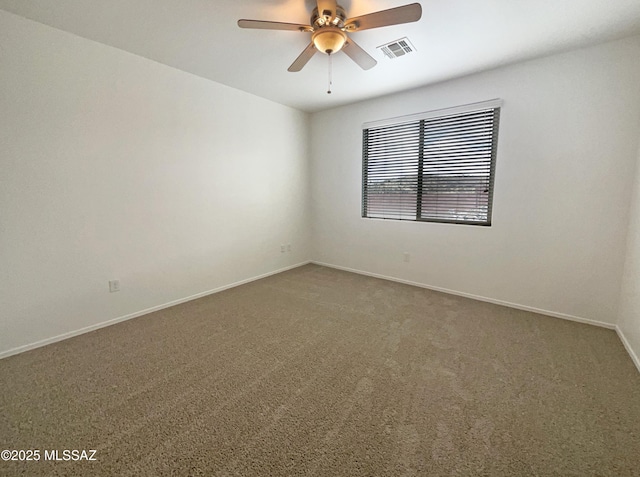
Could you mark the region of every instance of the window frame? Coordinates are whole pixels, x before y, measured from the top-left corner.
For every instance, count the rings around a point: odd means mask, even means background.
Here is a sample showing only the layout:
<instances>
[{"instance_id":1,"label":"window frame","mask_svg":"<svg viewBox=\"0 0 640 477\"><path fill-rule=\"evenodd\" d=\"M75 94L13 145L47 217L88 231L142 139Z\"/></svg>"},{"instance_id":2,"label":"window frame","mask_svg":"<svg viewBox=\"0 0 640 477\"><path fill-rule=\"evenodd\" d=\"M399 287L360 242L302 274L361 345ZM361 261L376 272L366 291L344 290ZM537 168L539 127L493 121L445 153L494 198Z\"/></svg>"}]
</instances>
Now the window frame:
<instances>
[{"instance_id":1,"label":"window frame","mask_svg":"<svg viewBox=\"0 0 640 477\"><path fill-rule=\"evenodd\" d=\"M499 132L500 115L503 102L500 98L493 100L459 106L381 120L379 121L367 122L362 125L362 199L361 217L367 219L396 220L406 222L427 222L487 226L491 226L492 220L495 174ZM439 119L459 115L477 113L492 110L493 118L489 164L488 193L486 201L486 220L476 220L430 217L422 217L424 186L424 157L425 135L425 121ZM409 160L412 165L417 160L416 196L415 203L415 217L409 218L368 216L369 211L367 209L369 200L368 181L369 169L368 156L369 152L368 133L371 129L378 129L403 125L419 127L418 143L410 145L418 147L417 157ZM401 211L397 215L402 216Z\"/></svg>"}]
</instances>

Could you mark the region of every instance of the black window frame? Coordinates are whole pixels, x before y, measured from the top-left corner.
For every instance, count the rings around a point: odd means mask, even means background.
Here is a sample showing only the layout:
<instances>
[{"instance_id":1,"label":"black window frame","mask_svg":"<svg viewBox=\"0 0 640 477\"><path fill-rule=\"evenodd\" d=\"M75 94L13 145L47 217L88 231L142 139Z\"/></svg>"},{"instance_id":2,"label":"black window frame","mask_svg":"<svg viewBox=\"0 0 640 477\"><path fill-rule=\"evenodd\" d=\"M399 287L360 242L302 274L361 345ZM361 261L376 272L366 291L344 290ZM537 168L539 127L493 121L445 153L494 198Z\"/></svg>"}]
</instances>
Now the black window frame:
<instances>
[{"instance_id":1,"label":"black window frame","mask_svg":"<svg viewBox=\"0 0 640 477\"><path fill-rule=\"evenodd\" d=\"M362 140L362 218L491 226L492 220L494 188L500 117L502 100L489 101L364 124ZM369 191L375 189L379 190L375 196ZM425 216L425 194L428 205ZM454 202L460 206L450 207ZM425 174L425 168L432 173ZM472 205L475 196L476 206Z\"/></svg>"}]
</instances>

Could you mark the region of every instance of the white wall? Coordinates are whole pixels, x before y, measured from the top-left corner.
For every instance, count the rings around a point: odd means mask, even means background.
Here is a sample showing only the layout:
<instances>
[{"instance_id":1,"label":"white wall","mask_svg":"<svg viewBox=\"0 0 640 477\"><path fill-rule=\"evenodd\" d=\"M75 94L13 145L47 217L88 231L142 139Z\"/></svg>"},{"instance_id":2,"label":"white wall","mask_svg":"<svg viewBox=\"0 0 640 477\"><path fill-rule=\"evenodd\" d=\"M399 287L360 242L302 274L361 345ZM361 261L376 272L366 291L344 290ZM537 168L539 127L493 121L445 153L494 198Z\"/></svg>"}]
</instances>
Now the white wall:
<instances>
[{"instance_id":1,"label":"white wall","mask_svg":"<svg viewBox=\"0 0 640 477\"><path fill-rule=\"evenodd\" d=\"M312 115L312 212L315 261L381 275L550 312L558 315L615 324L617 317L634 166L637 157L640 120L640 36L528 62ZM361 124L365 122L493 99L503 98L493 209L493 226L489 227L361 219ZM403 252L410 252L411 262L403 263Z\"/></svg>"},{"instance_id":2,"label":"white wall","mask_svg":"<svg viewBox=\"0 0 640 477\"><path fill-rule=\"evenodd\" d=\"M635 184L631 208L624 274L621 297L620 314L618 326L624 337L627 346L639 370L640 370L640 150L639 148L635 179Z\"/></svg>"},{"instance_id":3,"label":"white wall","mask_svg":"<svg viewBox=\"0 0 640 477\"><path fill-rule=\"evenodd\" d=\"M0 11L0 356L27 345L303 262L309 258L308 185L308 115L130 54ZM108 293L108 279L121 279L121 292ZM292 243L292 252L280 254L280 243Z\"/></svg>"}]
</instances>

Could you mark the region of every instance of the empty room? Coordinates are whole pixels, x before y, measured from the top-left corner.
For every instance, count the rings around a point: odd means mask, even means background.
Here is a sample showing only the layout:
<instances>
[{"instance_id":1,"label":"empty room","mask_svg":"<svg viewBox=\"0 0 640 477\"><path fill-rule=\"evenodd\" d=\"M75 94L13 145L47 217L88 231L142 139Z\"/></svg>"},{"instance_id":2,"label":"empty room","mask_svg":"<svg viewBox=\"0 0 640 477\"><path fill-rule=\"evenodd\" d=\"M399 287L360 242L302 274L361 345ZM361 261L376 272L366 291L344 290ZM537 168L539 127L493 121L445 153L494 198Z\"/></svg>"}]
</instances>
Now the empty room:
<instances>
[{"instance_id":1,"label":"empty room","mask_svg":"<svg viewBox=\"0 0 640 477\"><path fill-rule=\"evenodd\" d=\"M634 0L511 1L507 0L242 0L0 0L0 475L58 476L119 475L296 476L640 476L640 2Z\"/></svg>"}]
</instances>

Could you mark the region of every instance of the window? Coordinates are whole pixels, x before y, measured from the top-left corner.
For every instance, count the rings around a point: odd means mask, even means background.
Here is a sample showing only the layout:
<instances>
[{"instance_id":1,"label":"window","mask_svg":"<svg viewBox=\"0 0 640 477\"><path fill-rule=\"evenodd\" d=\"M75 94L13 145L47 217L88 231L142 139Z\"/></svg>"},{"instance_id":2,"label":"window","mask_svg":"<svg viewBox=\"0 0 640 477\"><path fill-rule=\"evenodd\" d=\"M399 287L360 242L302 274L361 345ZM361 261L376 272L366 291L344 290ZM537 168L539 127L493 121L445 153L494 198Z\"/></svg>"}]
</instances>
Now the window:
<instances>
[{"instance_id":1,"label":"window","mask_svg":"<svg viewBox=\"0 0 640 477\"><path fill-rule=\"evenodd\" d=\"M500 108L501 100L495 100L482 103L401 118L365 124L363 131L363 192L362 217L373 218L485 225L490 225Z\"/></svg>"}]
</instances>

